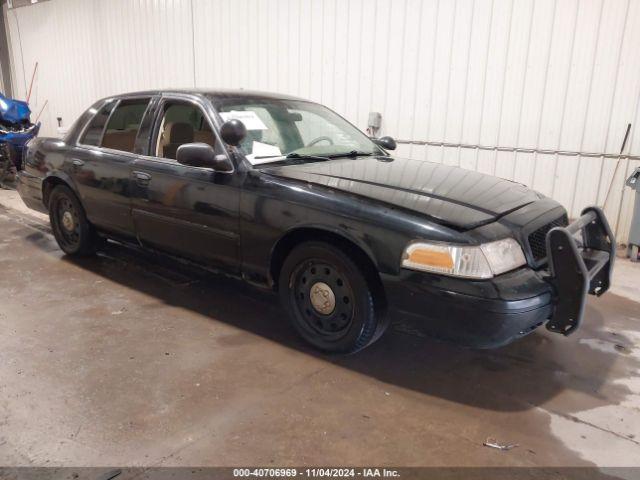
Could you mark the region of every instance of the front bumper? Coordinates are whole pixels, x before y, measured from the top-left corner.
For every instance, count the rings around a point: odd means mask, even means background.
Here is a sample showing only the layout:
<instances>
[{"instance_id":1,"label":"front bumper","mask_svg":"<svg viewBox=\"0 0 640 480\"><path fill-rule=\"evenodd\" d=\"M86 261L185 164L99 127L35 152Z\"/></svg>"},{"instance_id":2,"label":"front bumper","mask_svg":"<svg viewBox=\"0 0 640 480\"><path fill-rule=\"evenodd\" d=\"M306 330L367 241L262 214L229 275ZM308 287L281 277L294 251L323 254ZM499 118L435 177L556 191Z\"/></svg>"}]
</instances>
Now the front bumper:
<instances>
[{"instance_id":1,"label":"front bumper","mask_svg":"<svg viewBox=\"0 0 640 480\"><path fill-rule=\"evenodd\" d=\"M463 345L478 348L495 348L509 343L546 323L549 330L567 335L579 327L582 320L587 294L601 295L608 289L615 255L615 240L604 215L598 207L591 207L584 210L581 217L566 227L556 227L547 233L548 269L536 270L524 268L498 276L490 280L472 280L404 270L397 276L383 275L382 279L392 317L409 319L419 329L430 335ZM582 239L574 238L580 232Z\"/></svg>"},{"instance_id":2,"label":"front bumper","mask_svg":"<svg viewBox=\"0 0 640 480\"><path fill-rule=\"evenodd\" d=\"M603 294L609 289L616 251L616 241L604 214L599 207L588 207L582 211L582 216L566 227L556 227L548 232L546 239L550 275L547 280L554 286L554 313L547 325L548 330L566 335L576 330L580 325L583 317L587 294L599 296ZM574 238L577 233L581 234L581 240Z\"/></svg>"}]
</instances>

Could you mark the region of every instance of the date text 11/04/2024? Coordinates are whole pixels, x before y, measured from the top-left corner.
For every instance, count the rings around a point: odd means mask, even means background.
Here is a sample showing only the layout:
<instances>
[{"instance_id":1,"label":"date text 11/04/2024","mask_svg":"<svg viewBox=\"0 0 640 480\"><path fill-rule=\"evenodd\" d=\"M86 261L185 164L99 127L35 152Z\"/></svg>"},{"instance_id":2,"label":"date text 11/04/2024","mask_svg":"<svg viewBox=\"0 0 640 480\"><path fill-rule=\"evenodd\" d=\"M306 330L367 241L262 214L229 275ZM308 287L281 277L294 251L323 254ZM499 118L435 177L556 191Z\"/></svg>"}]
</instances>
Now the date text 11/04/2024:
<instances>
[{"instance_id":1,"label":"date text 11/04/2024","mask_svg":"<svg viewBox=\"0 0 640 480\"><path fill-rule=\"evenodd\" d=\"M401 476L399 471L394 469L380 468L309 468L302 469L287 468L256 468L252 469L233 469L233 476L238 478L247 477L278 478L292 478L296 477L319 478L353 478L357 477L372 478L398 478Z\"/></svg>"}]
</instances>

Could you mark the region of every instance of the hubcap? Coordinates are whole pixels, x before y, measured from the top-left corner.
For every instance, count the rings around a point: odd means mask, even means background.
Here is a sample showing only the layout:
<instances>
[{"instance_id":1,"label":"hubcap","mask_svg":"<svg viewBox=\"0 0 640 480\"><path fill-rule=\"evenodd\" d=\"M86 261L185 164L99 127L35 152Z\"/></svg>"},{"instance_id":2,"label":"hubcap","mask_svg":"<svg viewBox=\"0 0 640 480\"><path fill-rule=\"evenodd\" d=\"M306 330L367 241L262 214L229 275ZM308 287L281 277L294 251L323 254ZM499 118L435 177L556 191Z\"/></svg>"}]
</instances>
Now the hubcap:
<instances>
[{"instance_id":1,"label":"hubcap","mask_svg":"<svg viewBox=\"0 0 640 480\"><path fill-rule=\"evenodd\" d=\"M334 311L336 303L335 295L330 286L323 282L317 282L310 288L310 300L313 307L316 311L324 315L329 315Z\"/></svg>"},{"instance_id":2,"label":"hubcap","mask_svg":"<svg viewBox=\"0 0 640 480\"><path fill-rule=\"evenodd\" d=\"M73 231L75 227L75 224L73 216L71 212L69 211L65 211L62 216L62 223L64 227L67 231Z\"/></svg>"},{"instance_id":3,"label":"hubcap","mask_svg":"<svg viewBox=\"0 0 640 480\"><path fill-rule=\"evenodd\" d=\"M77 212L72 202L65 195L58 199L52 210L52 226L59 244L65 249L73 251L78 247L80 240L80 220Z\"/></svg>"},{"instance_id":4,"label":"hubcap","mask_svg":"<svg viewBox=\"0 0 640 480\"><path fill-rule=\"evenodd\" d=\"M292 275L292 287L291 295L294 307L298 312L304 326L313 335L319 334L328 339L335 338L340 338L349 330L354 314L355 296L347 276L333 265L320 261L310 259L301 264Z\"/></svg>"}]
</instances>

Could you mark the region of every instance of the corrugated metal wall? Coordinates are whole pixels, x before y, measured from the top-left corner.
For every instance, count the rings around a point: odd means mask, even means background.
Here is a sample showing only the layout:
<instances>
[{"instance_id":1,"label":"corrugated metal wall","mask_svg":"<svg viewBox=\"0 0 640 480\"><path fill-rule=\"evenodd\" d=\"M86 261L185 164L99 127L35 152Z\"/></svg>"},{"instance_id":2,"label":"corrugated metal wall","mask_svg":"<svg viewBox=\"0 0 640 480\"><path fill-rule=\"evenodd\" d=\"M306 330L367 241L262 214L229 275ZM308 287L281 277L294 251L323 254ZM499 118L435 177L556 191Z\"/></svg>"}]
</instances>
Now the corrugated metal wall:
<instances>
[{"instance_id":1,"label":"corrugated metal wall","mask_svg":"<svg viewBox=\"0 0 640 480\"><path fill-rule=\"evenodd\" d=\"M96 98L118 92L156 87L244 87L295 94L327 104L364 129L370 110L383 113L383 133L404 139L460 144L619 154L627 124L633 124L625 154L640 155L640 2L631 0L158 0L54 0L9 12L15 88L21 95L27 88L34 62L40 62L33 111L49 100L42 117L44 134L55 134L56 116L68 124ZM593 156L577 156L421 145L402 145L399 154L462 166L523 182L561 201L575 217L585 204L602 204L613 181L606 210L622 242L627 238L631 212L632 192L623 193L623 179L640 161Z\"/></svg>"}]
</instances>

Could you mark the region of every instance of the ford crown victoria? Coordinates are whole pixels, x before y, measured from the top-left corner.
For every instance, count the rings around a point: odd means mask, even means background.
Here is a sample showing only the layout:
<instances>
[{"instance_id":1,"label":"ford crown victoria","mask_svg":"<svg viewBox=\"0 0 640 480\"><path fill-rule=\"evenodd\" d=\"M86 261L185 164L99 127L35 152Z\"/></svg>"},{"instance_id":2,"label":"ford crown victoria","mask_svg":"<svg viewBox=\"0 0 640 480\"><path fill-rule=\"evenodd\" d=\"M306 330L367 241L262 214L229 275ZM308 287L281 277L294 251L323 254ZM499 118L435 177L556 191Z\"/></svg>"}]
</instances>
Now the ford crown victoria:
<instances>
[{"instance_id":1,"label":"ford crown victoria","mask_svg":"<svg viewBox=\"0 0 640 480\"><path fill-rule=\"evenodd\" d=\"M64 139L36 138L26 146L18 190L27 206L49 214L53 232L62 250L69 255L93 254L107 238L180 257L210 269L241 277L251 283L277 292L296 329L305 340L323 351L350 353L362 349L380 337L392 318L414 317L429 334L473 347L498 347L521 337L541 326L567 336L581 324L587 294L601 295L608 290L616 243L601 209L589 206L571 224L562 205L518 183L452 166L391 156L396 144L390 137L370 138L327 107L294 97L242 91L152 91L126 94L99 100L80 117Z\"/></svg>"}]
</instances>

